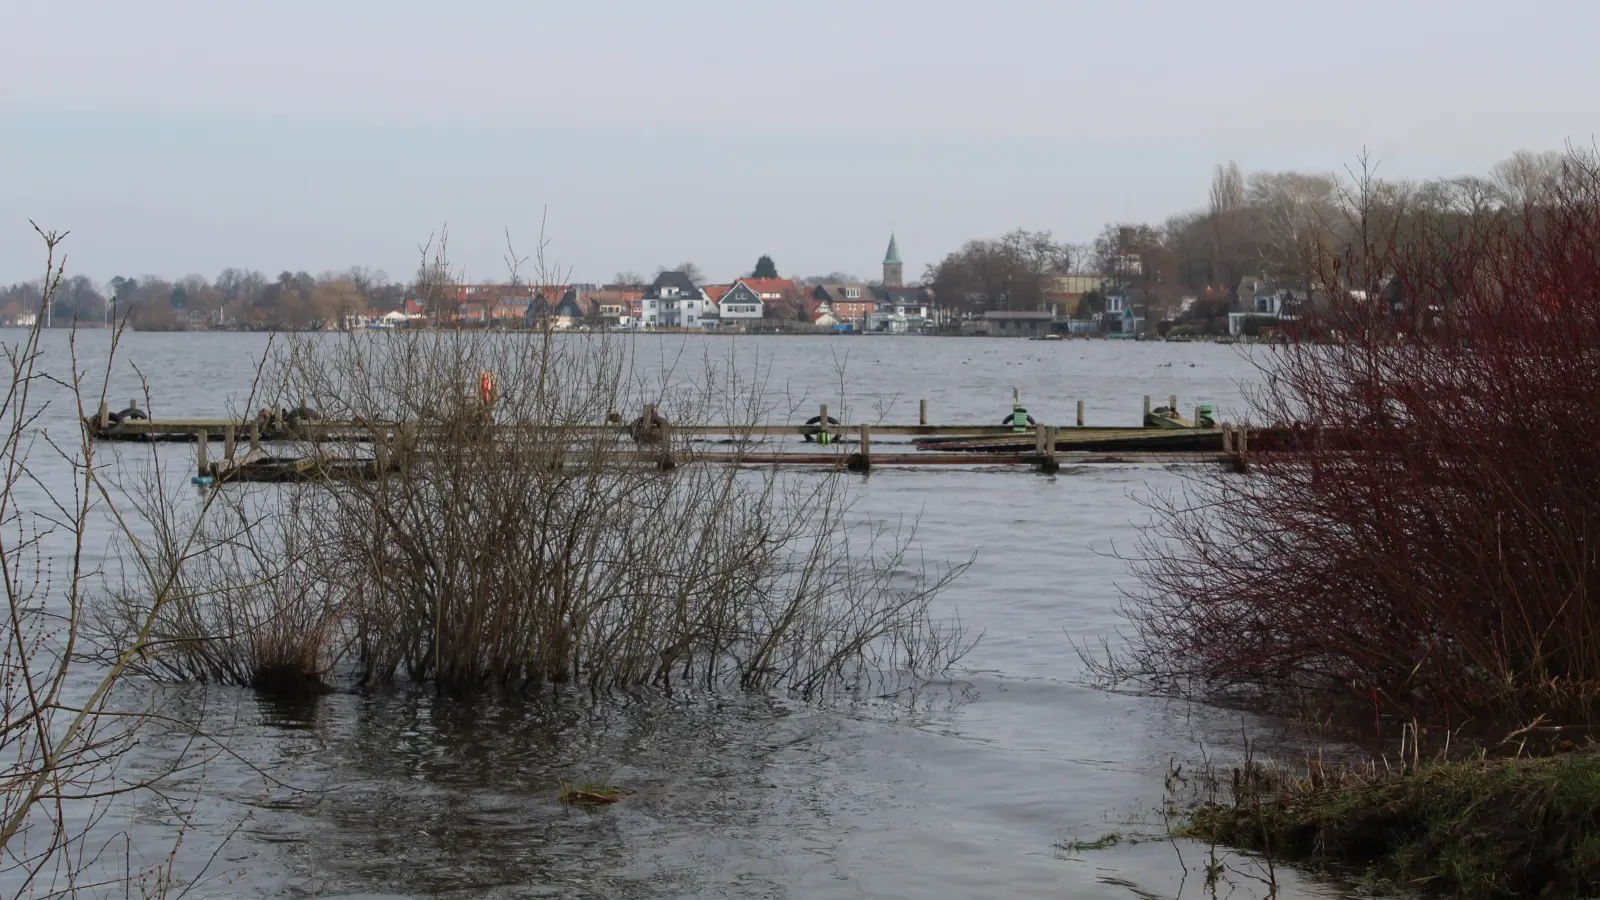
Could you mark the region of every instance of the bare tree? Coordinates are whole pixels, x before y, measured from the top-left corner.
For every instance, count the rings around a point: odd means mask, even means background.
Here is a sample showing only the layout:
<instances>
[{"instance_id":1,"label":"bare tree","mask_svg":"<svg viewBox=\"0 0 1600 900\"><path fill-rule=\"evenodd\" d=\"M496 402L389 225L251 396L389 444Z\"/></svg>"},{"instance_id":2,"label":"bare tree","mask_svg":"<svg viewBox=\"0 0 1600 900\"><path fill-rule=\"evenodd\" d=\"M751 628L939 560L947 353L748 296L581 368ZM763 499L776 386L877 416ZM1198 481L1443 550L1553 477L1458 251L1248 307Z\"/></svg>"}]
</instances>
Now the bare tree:
<instances>
[{"instance_id":1,"label":"bare tree","mask_svg":"<svg viewBox=\"0 0 1600 900\"><path fill-rule=\"evenodd\" d=\"M1321 239L1337 218L1338 209L1336 180L1330 175L1318 175L1294 172L1263 172L1251 174L1248 179L1247 202L1258 226L1257 252L1265 274L1309 287L1316 261L1313 257Z\"/></svg>"},{"instance_id":2,"label":"bare tree","mask_svg":"<svg viewBox=\"0 0 1600 900\"><path fill-rule=\"evenodd\" d=\"M1236 161L1216 165L1209 194L1209 213L1214 217L1225 215L1243 209L1247 201L1246 181Z\"/></svg>"},{"instance_id":3,"label":"bare tree","mask_svg":"<svg viewBox=\"0 0 1600 900\"><path fill-rule=\"evenodd\" d=\"M1435 214L1453 214L1477 216L1506 206L1506 192L1491 179L1478 176L1460 176L1424 182L1418 189L1416 200L1419 208Z\"/></svg>"},{"instance_id":4,"label":"bare tree","mask_svg":"<svg viewBox=\"0 0 1600 900\"><path fill-rule=\"evenodd\" d=\"M1220 276L1224 286L1236 280L1240 275L1239 254L1236 246L1242 231L1242 212L1246 203L1246 183L1237 163L1231 161L1226 164L1219 164L1215 169L1209 194L1209 222L1212 234L1212 273Z\"/></svg>"},{"instance_id":5,"label":"bare tree","mask_svg":"<svg viewBox=\"0 0 1600 900\"><path fill-rule=\"evenodd\" d=\"M9 380L0 390L0 586L8 603L0 629L0 834L0 886L14 896L163 895L174 885L175 848L146 856L159 861L145 866L125 843L108 840L109 814L138 797L158 799L183 819L182 801L161 787L170 776L213 755L199 749L197 724L169 716L158 702L122 688L135 662L158 650L150 643L150 627L172 597L172 580L155 580L144 600L148 616L130 619L127 640L115 651L96 657L87 626L100 575L90 547L92 528L109 524L135 559L148 559L155 550L177 557L203 551L194 532L142 533L132 529L118 488L86 427L95 394L72 340L66 359L50 365L40 343L41 319L17 341L0 345ZM63 282L62 233L40 231L48 259L42 293L48 303ZM179 737L179 752L166 763L128 759L142 740L157 730ZM116 331L98 395L103 400L121 336ZM156 503L172 499L155 477Z\"/></svg>"},{"instance_id":6,"label":"bare tree","mask_svg":"<svg viewBox=\"0 0 1600 900\"><path fill-rule=\"evenodd\" d=\"M1560 177L1564 158L1562 154L1554 151L1535 152L1519 150L1511 156L1495 164L1490 170L1489 179L1503 192L1507 204L1517 208L1538 205L1547 199Z\"/></svg>"}]
</instances>

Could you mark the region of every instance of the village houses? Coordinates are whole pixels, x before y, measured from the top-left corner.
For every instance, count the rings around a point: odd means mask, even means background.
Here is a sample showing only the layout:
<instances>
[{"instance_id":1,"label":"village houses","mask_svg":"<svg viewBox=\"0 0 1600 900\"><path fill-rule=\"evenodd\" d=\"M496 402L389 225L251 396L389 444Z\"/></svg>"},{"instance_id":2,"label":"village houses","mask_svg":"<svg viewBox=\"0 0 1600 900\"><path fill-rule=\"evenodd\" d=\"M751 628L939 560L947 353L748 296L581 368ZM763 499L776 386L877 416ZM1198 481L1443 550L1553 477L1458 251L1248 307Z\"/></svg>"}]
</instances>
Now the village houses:
<instances>
[{"instance_id":1,"label":"village houses","mask_svg":"<svg viewBox=\"0 0 1600 900\"><path fill-rule=\"evenodd\" d=\"M891 235L882 265L881 283L815 283L804 287L791 279L743 277L726 284L696 284L686 271L661 271L649 285L449 285L422 297L408 297L404 310L409 318L477 324L568 329L693 329L790 330L804 328L845 332L914 333L930 327L936 319L932 290L905 282L897 238Z\"/></svg>"}]
</instances>

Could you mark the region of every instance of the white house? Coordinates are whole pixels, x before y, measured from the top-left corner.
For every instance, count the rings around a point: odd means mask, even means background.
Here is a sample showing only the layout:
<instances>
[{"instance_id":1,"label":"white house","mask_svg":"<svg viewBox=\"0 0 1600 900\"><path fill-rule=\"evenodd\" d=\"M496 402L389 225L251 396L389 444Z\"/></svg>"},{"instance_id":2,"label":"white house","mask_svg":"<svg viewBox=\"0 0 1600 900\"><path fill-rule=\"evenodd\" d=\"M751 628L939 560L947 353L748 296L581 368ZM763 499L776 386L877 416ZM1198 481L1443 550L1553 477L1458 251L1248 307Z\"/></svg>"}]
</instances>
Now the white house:
<instances>
[{"instance_id":1,"label":"white house","mask_svg":"<svg viewBox=\"0 0 1600 900\"><path fill-rule=\"evenodd\" d=\"M1246 308L1241 311L1235 311L1228 314L1229 333L1235 337L1244 333L1246 322L1253 318L1269 319L1276 320L1296 317L1289 314L1289 292L1283 289L1269 290L1263 289L1259 283L1251 285L1251 290L1247 293L1243 285L1240 291L1240 303Z\"/></svg>"},{"instance_id":2,"label":"white house","mask_svg":"<svg viewBox=\"0 0 1600 900\"><path fill-rule=\"evenodd\" d=\"M763 319L765 312L765 299L743 279L739 279L723 295L718 304L722 323L729 326L738 325Z\"/></svg>"},{"instance_id":3,"label":"white house","mask_svg":"<svg viewBox=\"0 0 1600 900\"><path fill-rule=\"evenodd\" d=\"M646 292L641 305L641 327L697 328L706 325L703 321L710 309L711 304L703 291L682 272L661 272Z\"/></svg>"}]
</instances>

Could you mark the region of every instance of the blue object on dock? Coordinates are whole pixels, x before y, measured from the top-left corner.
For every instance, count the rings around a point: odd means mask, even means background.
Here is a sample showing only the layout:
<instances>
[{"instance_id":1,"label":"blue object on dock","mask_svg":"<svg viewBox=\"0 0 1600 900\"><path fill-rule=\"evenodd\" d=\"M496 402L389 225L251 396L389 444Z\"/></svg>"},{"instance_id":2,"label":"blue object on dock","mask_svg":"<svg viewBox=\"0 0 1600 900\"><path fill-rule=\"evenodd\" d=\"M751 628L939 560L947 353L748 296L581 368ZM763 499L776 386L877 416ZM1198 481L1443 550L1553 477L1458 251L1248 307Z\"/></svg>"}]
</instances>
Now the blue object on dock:
<instances>
[{"instance_id":1,"label":"blue object on dock","mask_svg":"<svg viewBox=\"0 0 1600 900\"><path fill-rule=\"evenodd\" d=\"M196 475L191 480L191 484L202 486L210 485L214 483L214 479L212 476L204 475Z\"/></svg>"}]
</instances>

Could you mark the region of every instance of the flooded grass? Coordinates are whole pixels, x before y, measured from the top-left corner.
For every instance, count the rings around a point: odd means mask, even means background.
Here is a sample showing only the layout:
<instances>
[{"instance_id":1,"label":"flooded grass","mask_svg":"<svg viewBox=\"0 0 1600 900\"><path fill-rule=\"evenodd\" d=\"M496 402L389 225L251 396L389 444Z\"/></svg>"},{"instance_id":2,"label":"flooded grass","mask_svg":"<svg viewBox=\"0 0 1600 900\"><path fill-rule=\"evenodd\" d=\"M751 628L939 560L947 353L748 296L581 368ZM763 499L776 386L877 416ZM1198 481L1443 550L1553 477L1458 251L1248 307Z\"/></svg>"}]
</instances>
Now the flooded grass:
<instances>
[{"instance_id":1,"label":"flooded grass","mask_svg":"<svg viewBox=\"0 0 1600 900\"><path fill-rule=\"evenodd\" d=\"M1210 773L1213 797L1195 805L1178 833L1198 840L1237 847L1320 870L1361 873L1369 880L1431 895L1475 898L1593 896L1600 887L1600 747L1540 758L1479 758L1460 761L1430 762L1391 771L1368 767L1328 769L1314 763L1301 775L1251 761L1226 773Z\"/></svg>"}]
</instances>

